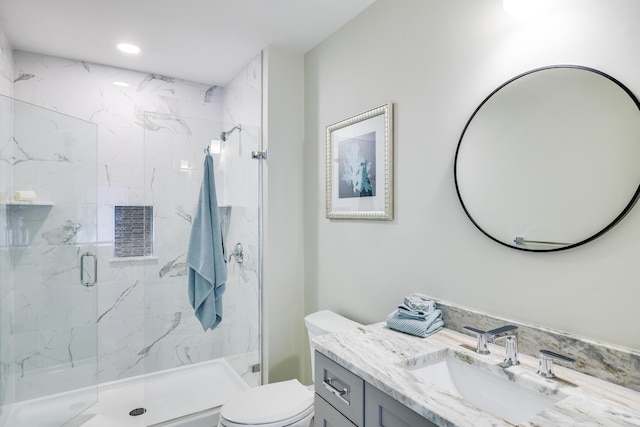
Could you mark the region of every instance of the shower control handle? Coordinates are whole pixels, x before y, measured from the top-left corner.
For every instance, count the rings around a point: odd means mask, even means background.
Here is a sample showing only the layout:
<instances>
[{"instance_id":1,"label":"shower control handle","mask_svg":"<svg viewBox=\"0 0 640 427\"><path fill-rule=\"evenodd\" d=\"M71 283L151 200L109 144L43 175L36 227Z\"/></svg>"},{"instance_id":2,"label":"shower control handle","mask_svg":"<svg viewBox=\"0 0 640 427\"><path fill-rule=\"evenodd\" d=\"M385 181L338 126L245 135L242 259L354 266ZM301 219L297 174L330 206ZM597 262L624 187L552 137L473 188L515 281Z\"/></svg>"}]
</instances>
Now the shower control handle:
<instances>
[{"instance_id":1,"label":"shower control handle","mask_svg":"<svg viewBox=\"0 0 640 427\"><path fill-rule=\"evenodd\" d=\"M229 263L233 257L238 264L242 264L244 260L244 249L242 244L241 243L237 243L234 247L234 248L228 259Z\"/></svg>"}]
</instances>

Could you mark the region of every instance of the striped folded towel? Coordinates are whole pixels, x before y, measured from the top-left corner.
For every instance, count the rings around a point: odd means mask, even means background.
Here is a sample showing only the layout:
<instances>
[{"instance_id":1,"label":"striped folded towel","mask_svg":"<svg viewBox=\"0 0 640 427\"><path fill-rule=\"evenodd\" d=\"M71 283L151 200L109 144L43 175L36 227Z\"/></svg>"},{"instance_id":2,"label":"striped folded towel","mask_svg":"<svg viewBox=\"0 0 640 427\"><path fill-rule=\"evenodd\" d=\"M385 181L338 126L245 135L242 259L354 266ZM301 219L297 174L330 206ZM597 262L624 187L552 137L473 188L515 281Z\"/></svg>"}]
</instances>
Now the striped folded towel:
<instances>
[{"instance_id":1,"label":"striped folded towel","mask_svg":"<svg viewBox=\"0 0 640 427\"><path fill-rule=\"evenodd\" d=\"M420 337L427 337L437 332L444 326L444 322L442 320L442 310L436 309L424 319L419 319L403 317L398 311L402 310L398 308L391 313L386 319L386 323L389 328L402 332Z\"/></svg>"}]
</instances>

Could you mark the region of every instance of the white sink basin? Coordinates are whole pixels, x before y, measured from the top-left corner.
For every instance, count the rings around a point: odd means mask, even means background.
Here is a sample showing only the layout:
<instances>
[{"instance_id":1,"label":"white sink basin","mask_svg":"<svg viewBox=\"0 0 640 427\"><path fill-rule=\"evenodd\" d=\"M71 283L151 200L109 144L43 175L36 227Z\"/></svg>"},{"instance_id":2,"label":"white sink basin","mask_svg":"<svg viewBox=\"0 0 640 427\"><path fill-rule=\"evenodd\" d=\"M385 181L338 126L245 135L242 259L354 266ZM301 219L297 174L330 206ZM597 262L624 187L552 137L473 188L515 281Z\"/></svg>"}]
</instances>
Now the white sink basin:
<instances>
[{"instance_id":1,"label":"white sink basin","mask_svg":"<svg viewBox=\"0 0 640 427\"><path fill-rule=\"evenodd\" d=\"M412 374L428 383L432 383L442 390L467 401L484 411L488 412L513 424L518 424L528 420L541 411L554 405L566 396L555 395L551 396L511 381L480 367L469 364L450 355L445 356L408 369Z\"/></svg>"}]
</instances>

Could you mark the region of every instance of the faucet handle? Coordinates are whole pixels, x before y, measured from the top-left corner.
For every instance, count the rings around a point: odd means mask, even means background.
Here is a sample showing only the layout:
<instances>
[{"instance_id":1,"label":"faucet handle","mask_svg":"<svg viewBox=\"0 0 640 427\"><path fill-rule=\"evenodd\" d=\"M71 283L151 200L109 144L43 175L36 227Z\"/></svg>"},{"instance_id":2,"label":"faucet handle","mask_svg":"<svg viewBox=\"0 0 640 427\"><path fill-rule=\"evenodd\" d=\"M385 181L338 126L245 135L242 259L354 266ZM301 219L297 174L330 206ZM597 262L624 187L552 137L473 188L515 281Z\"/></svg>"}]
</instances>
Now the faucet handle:
<instances>
[{"instance_id":1,"label":"faucet handle","mask_svg":"<svg viewBox=\"0 0 640 427\"><path fill-rule=\"evenodd\" d=\"M486 333L486 331L482 330L469 326L464 326L463 328L478 335L482 335Z\"/></svg>"},{"instance_id":2,"label":"faucet handle","mask_svg":"<svg viewBox=\"0 0 640 427\"><path fill-rule=\"evenodd\" d=\"M543 377L548 378L554 378L555 376L553 369L553 360L556 360L568 363L572 363L576 361L574 359L548 350L542 349L539 352L540 359L539 360L539 368L537 374Z\"/></svg>"},{"instance_id":3,"label":"faucet handle","mask_svg":"<svg viewBox=\"0 0 640 427\"><path fill-rule=\"evenodd\" d=\"M503 334L504 333L512 331L518 328L514 325L506 325L501 327L500 327L486 332L486 334L490 336L494 339L499 335Z\"/></svg>"},{"instance_id":4,"label":"faucet handle","mask_svg":"<svg viewBox=\"0 0 640 427\"><path fill-rule=\"evenodd\" d=\"M480 354L486 355L490 354L490 353L487 347L487 340L486 342L487 335L487 331L481 330L473 327L467 326L462 327L478 336L478 342L476 348L476 352Z\"/></svg>"}]
</instances>

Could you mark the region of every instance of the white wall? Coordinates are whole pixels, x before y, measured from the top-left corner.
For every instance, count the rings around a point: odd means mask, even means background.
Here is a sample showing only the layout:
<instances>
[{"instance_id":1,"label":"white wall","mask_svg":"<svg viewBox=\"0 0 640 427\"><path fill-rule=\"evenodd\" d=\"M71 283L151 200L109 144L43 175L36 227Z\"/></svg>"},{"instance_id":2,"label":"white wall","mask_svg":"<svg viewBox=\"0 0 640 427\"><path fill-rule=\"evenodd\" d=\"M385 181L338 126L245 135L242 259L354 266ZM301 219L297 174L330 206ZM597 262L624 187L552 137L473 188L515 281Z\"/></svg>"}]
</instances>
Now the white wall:
<instances>
[{"instance_id":1,"label":"white wall","mask_svg":"<svg viewBox=\"0 0 640 427\"><path fill-rule=\"evenodd\" d=\"M305 328L302 319L304 312L303 302L304 288L303 203L302 195L304 190L302 179L303 174L304 106L304 61L302 55L291 53L271 45L264 53L264 115L263 119L265 143L268 153L265 169L265 244L264 299L265 361L268 368L268 381L273 382L298 377L305 362L300 352L306 342Z\"/></svg>"},{"instance_id":2,"label":"white wall","mask_svg":"<svg viewBox=\"0 0 640 427\"><path fill-rule=\"evenodd\" d=\"M637 332L637 304L640 298L636 269L640 245L640 209L636 208L608 234L582 247L558 253L527 253L506 248L485 237L467 218L457 199L453 176L454 153L463 127L476 106L495 88L511 77L533 68L554 64L577 64L600 69L625 83L636 95L640 95L640 28L637 24L640 2L633 0L557 0L563 11L525 22L504 13L498 0L379 0L305 56L305 312L328 308L365 323L382 321L405 294L415 291L484 311L640 350L640 336ZM395 220L388 222L325 219L325 126L383 104L389 100L395 104Z\"/></svg>"}]
</instances>

